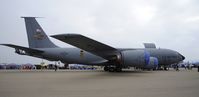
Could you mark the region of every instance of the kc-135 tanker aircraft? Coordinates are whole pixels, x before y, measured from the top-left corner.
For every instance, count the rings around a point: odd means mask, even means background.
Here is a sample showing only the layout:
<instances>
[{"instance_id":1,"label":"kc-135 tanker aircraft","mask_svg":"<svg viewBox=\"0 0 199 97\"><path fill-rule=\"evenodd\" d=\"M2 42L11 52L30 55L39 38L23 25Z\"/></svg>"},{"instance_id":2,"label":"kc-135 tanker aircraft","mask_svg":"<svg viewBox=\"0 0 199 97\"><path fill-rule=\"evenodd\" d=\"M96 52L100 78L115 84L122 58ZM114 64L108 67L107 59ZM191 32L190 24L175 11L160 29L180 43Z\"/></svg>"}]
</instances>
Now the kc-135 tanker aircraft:
<instances>
[{"instance_id":1,"label":"kc-135 tanker aircraft","mask_svg":"<svg viewBox=\"0 0 199 97\"><path fill-rule=\"evenodd\" d=\"M61 34L50 36L52 37L75 47L77 48L61 48L57 46L49 40L48 36L46 35L44 31L35 19L37 17L21 17L25 19L25 23L28 37L29 47L25 47L12 44L0 44L2 45L14 48L16 53L22 55L26 55L45 59L51 61L60 61L66 64L82 64L91 65L104 66L104 71L114 72L114 71L118 72L122 71L122 68L130 67L134 67L150 69L154 69L158 67L159 65L166 66L171 64L178 63L183 60L185 59L185 57L176 51L168 49L156 48L155 44L151 43L146 43L144 44L145 48L134 48L130 49L116 48L113 47L97 41L82 35L78 34Z\"/></svg>"}]
</instances>

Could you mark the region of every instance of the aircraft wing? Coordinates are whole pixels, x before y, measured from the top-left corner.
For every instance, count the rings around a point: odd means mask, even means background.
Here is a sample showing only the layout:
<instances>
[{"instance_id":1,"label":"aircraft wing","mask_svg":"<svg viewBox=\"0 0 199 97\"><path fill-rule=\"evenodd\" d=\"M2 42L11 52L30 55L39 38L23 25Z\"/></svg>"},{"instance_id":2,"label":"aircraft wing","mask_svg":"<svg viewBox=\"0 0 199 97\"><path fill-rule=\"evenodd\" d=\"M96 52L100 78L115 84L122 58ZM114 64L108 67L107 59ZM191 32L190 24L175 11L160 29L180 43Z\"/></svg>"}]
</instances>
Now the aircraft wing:
<instances>
[{"instance_id":1,"label":"aircraft wing","mask_svg":"<svg viewBox=\"0 0 199 97\"><path fill-rule=\"evenodd\" d=\"M99 56L106 59L111 60L113 57L114 53L118 52L116 51L118 50L114 48L105 44L99 42L84 36L79 34L58 34L60 35L56 35L50 36L64 42L74 46L83 50L87 51L91 53Z\"/></svg>"},{"instance_id":2,"label":"aircraft wing","mask_svg":"<svg viewBox=\"0 0 199 97\"><path fill-rule=\"evenodd\" d=\"M13 48L17 49L16 50L16 53L21 54L32 54L35 53L33 54L38 53L43 53L44 51L34 49L20 46L15 45L11 44L0 44L1 45L7 46Z\"/></svg>"}]
</instances>

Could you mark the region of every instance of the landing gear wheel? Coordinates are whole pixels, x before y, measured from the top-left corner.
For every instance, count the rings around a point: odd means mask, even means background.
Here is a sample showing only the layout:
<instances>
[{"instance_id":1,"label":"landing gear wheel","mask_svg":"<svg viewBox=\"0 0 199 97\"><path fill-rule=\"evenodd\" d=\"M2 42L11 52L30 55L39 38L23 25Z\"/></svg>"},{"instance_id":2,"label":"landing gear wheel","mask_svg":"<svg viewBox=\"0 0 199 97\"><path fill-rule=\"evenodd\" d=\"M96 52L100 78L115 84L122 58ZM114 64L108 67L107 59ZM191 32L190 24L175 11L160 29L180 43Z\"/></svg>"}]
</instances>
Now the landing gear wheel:
<instances>
[{"instance_id":1,"label":"landing gear wheel","mask_svg":"<svg viewBox=\"0 0 199 97\"><path fill-rule=\"evenodd\" d=\"M122 70L122 68L120 67L116 67L115 70L117 72L121 72Z\"/></svg>"},{"instance_id":2,"label":"landing gear wheel","mask_svg":"<svg viewBox=\"0 0 199 97\"><path fill-rule=\"evenodd\" d=\"M115 70L115 68L113 67L109 67L109 72L114 72Z\"/></svg>"},{"instance_id":3,"label":"landing gear wheel","mask_svg":"<svg viewBox=\"0 0 199 97\"><path fill-rule=\"evenodd\" d=\"M167 67L164 67L164 70L167 71L168 71Z\"/></svg>"},{"instance_id":4,"label":"landing gear wheel","mask_svg":"<svg viewBox=\"0 0 199 97\"><path fill-rule=\"evenodd\" d=\"M109 71L109 67L107 66L105 66L104 69L104 71Z\"/></svg>"}]
</instances>

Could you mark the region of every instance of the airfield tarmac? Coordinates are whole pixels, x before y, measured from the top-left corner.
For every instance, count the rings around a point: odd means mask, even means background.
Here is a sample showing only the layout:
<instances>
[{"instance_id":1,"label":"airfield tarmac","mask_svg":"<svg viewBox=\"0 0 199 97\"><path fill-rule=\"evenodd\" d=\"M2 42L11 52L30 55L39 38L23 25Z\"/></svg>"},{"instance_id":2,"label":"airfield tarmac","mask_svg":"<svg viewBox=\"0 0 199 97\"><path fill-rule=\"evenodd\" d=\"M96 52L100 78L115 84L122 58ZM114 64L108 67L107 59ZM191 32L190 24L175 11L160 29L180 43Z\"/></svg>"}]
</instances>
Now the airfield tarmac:
<instances>
[{"instance_id":1,"label":"airfield tarmac","mask_svg":"<svg viewBox=\"0 0 199 97\"><path fill-rule=\"evenodd\" d=\"M49 70L43 70L45 71L37 70L31 70L33 71L25 70L22 71L18 70L0 71L0 97L199 97L199 72L195 69L191 71L187 70L173 71L175 70L165 71L128 71L117 73L104 72L100 70L92 71L87 71L65 70L59 70L56 72Z\"/></svg>"}]
</instances>

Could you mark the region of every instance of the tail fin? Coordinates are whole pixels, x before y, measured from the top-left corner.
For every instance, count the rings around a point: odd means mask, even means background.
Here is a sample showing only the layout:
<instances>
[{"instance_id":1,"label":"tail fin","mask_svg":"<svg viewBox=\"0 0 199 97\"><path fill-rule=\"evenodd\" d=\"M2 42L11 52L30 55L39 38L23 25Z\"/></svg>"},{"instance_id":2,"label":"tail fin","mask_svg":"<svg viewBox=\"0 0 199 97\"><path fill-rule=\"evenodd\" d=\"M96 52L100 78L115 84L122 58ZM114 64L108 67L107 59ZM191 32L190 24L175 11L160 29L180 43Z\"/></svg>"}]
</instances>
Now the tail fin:
<instances>
[{"instance_id":1,"label":"tail fin","mask_svg":"<svg viewBox=\"0 0 199 97\"><path fill-rule=\"evenodd\" d=\"M25 19L25 22L28 39L30 49L31 48L53 48L57 47L55 44L50 41L48 37L45 33L44 31L38 23L35 18L37 17L21 17Z\"/></svg>"}]
</instances>

